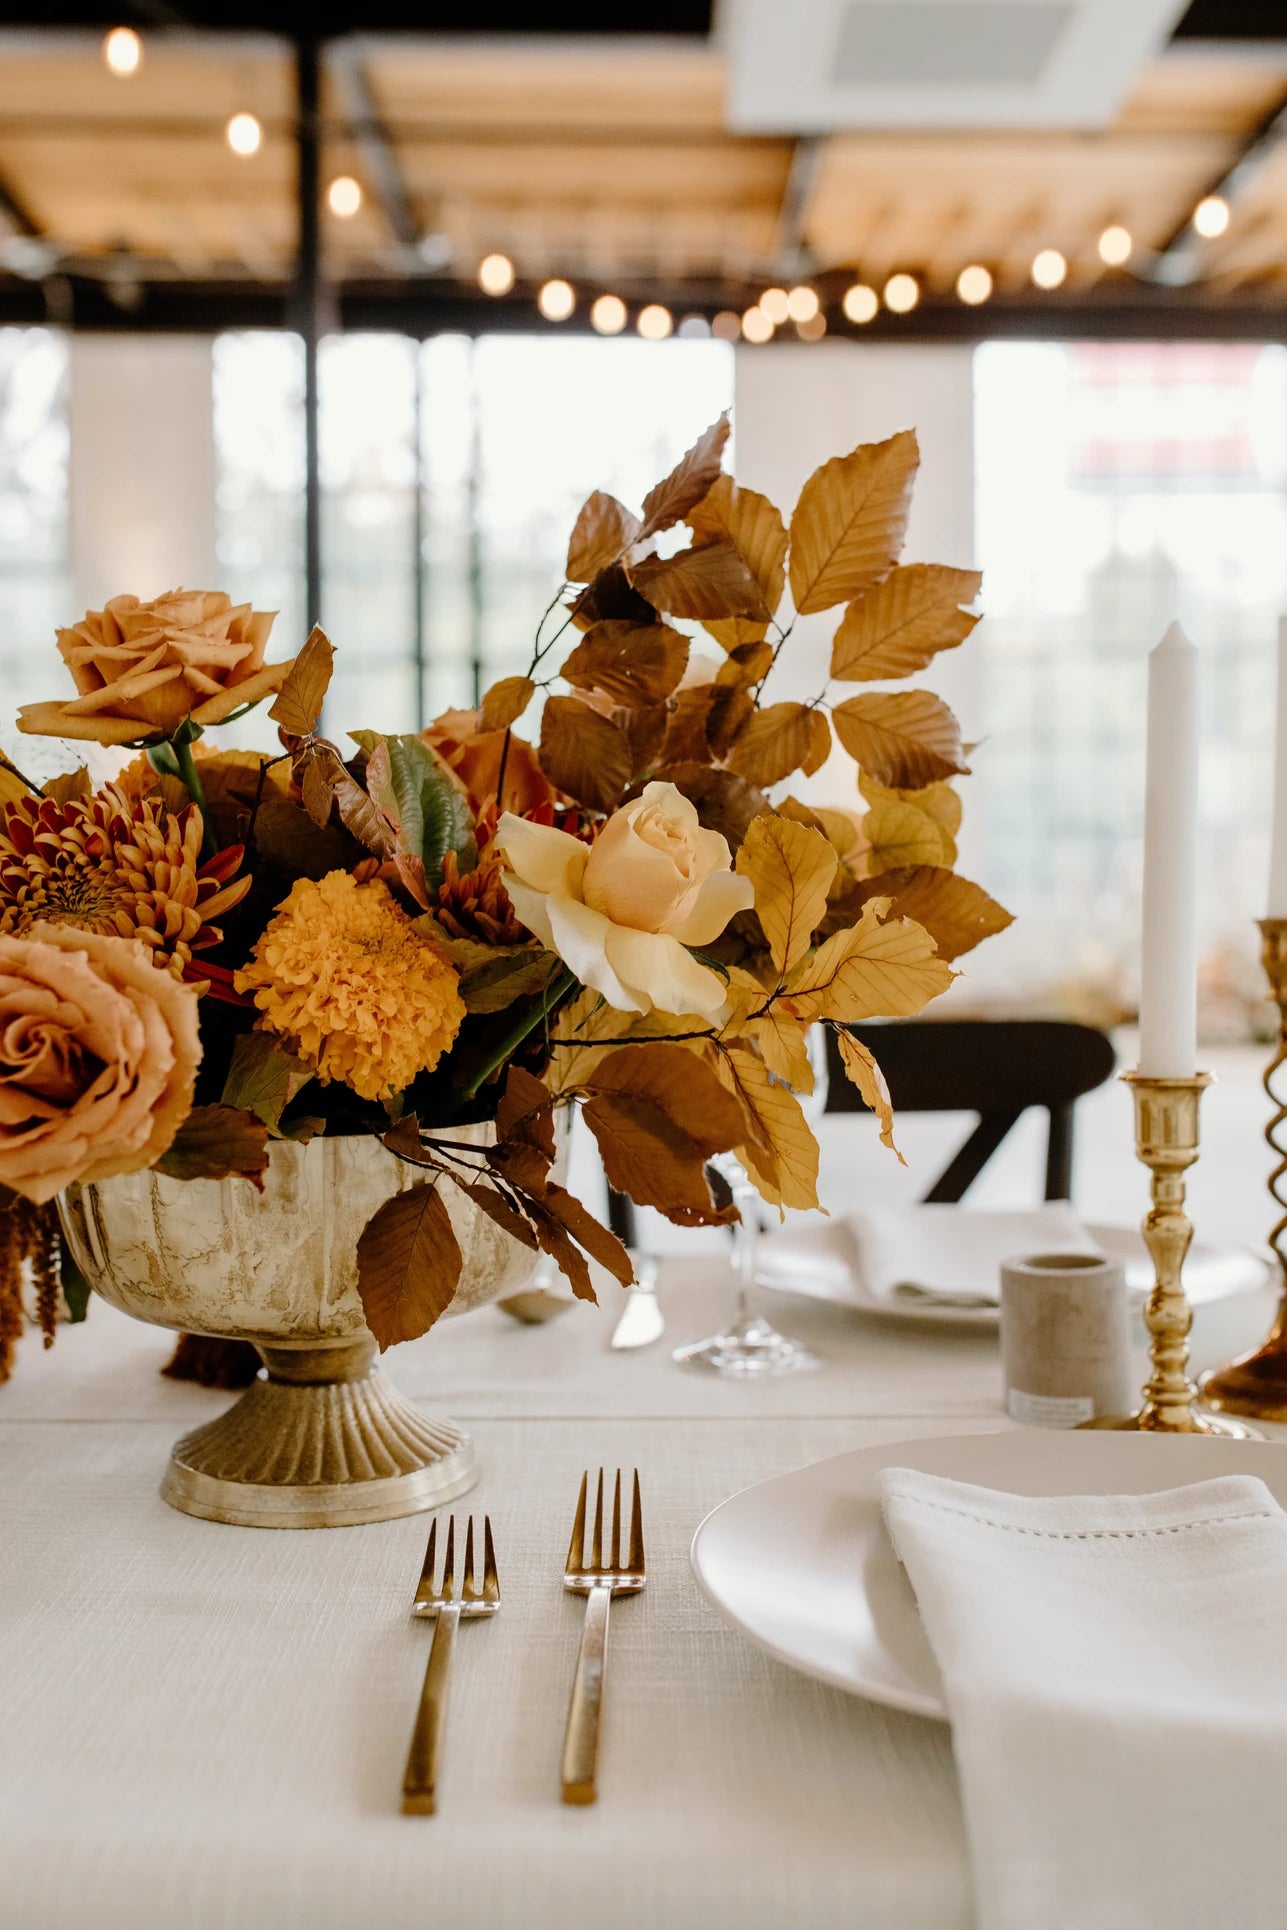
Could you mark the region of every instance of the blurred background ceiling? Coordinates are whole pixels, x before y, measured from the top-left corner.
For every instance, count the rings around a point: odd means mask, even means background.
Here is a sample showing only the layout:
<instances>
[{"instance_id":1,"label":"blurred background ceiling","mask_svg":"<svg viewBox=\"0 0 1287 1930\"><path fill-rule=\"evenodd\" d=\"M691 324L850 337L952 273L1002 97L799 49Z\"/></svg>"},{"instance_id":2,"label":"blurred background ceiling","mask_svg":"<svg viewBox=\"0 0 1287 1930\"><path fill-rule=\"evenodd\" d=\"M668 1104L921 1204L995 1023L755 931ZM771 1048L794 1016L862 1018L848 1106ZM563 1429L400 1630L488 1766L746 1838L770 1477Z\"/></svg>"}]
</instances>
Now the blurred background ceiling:
<instances>
[{"instance_id":1,"label":"blurred background ceiling","mask_svg":"<svg viewBox=\"0 0 1287 1930\"><path fill-rule=\"evenodd\" d=\"M411 329L546 326L535 297L548 278L566 278L579 298L567 328L586 326L589 301L601 291L704 316L745 310L767 283L809 282L821 295L830 328L912 336L1021 332L1287 336L1287 5L1225 0L965 0L749 0L642 8L540 7L197 5L138 0L133 5L0 7L0 318L139 328L279 324L286 315L300 247L298 109L301 44L320 43L321 256L332 299L344 321ZM879 291L898 274L912 276L919 296L912 311L850 321L840 303L855 281ZM492 297L479 290L478 263L491 254L513 263L514 285ZM957 294L964 266L988 270L987 311ZM1194 232L1193 213L1205 201L1207 236Z\"/></svg>"}]
</instances>

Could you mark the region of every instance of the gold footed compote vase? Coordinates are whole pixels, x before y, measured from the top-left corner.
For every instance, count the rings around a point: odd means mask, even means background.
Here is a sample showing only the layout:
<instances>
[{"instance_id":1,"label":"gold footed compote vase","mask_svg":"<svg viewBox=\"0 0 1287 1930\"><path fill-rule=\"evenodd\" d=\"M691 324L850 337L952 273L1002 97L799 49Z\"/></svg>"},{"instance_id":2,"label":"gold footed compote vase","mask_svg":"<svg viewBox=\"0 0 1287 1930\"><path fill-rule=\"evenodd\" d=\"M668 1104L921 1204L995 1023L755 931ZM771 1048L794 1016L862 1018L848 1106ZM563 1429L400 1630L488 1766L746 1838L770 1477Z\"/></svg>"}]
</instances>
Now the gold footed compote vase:
<instances>
[{"instance_id":1,"label":"gold footed compote vase","mask_svg":"<svg viewBox=\"0 0 1287 1930\"><path fill-rule=\"evenodd\" d=\"M1268 1336L1261 1346L1202 1377L1201 1398L1215 1409L1269 1422L1287 1423L1287 1097L1274 1088L1287 1061L1287 917L1261 920L1262 960L1279 1016L1278 1044L1262 1081L1274 1111L1264 1134L1276 1160L1267 1183L1278 1216L1268 1240L1280 1264L1280 1298Z\"/></svg>"},{"instance_id":2,"label":"gold footed compote vase","mask_svg":"<svg viewBox=\"0 0 1287 1930\"><path fill-rule=\"evenodd\" d=\"M428 1417L399 1393L381 1371L356 1289L358 1239L376 1209L422 1177L371 1136L273 1142L262 1195L245 1179L177 1181L149 1171L66 1190L58 1202L65 1235L76 1262L97 1294L133 1317L173 1330L253 1342L265 1363L258 1379L224 1414L176 1442L160 1491L166 1502L191 1515L242 1526L306 1528L377 1522L433 1508L466 1492L478 1479L477 1457L469 1437L451 1420ZM530 1270L531 1256L452 1186L442 1192L464 1260L450 1314L462 1313L518 1288ZM450 1137L471 1144L489 1143L494 1129L481 1124L450 1129Z\"/></svg>"},{"instance_id":3,"label":"gold footed compote vase","mask_svg":"<svg viewBox=\"0 0 1287 1930\"><path fill-rule=\"evenodd\" d=\"M1150 1172L1151 1207L1140 1228L1154 1265L1155 1278L1145 1311L1152 1369L1139 1411L1127 1416L1103 1416L1081 1424L1085 1428L1254 1438L1254 1429L1200 1411L1197 1389L1187 1370L1192 1311L1184 1289L1182 1269L1194 1232L1185 1208L1186 1174L1199 1155L1199 1101L1212 1076L1204 1071L1187 1078L1154 1077L1135 1070L1122 1075L1134 1095L1137 1156Z\"/></svg>"}]
</instances>

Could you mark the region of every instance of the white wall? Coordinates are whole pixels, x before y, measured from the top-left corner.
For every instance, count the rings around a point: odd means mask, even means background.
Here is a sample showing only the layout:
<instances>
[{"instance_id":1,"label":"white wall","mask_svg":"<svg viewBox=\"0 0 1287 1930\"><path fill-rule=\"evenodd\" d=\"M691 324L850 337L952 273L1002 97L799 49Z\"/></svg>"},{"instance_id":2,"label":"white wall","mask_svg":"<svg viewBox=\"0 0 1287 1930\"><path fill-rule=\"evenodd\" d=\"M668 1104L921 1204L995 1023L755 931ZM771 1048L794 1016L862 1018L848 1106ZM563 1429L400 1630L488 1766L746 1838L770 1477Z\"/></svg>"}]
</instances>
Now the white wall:
<instances>
[{"instance_id":1,"label":"white wall","mask_svg":"<svg viewBox=\"0 0 1287 1930\"><path fill-rule=\"evenodd\" d=\"M98 608L110 596L127 591L148 598L173 588L217 588L215 552L215 470L211 388L212 346L210 337L120 335L72 335L70 342L70 534L76 609Z\"/></svg>"},{"instance_id":2,"label":"white wall","mask_svg":"<svg viewBox=\"0 0 1287 1930\"><path fill-rule=\"evenodd\" d=\"M974 561L974 473L972 351L969 347L894 346L828 340L815 345L793 344L737 348L735 374L735 470L740 481L768 495L788 516L805 478L822 462L864 441L882 440L900 429L915 428L921 445L921 466L915 490L904 559L970 567ZM825 681L830 642L840 611L803 618L773 674L768 694L775 698L812 699ZM969 643L936 659L923 679L956 710L968 742L979 733L975 657ZM811 795L847 805L854 803L852 764L838 756L807 787Z\"/></svg>"}]
</instances>

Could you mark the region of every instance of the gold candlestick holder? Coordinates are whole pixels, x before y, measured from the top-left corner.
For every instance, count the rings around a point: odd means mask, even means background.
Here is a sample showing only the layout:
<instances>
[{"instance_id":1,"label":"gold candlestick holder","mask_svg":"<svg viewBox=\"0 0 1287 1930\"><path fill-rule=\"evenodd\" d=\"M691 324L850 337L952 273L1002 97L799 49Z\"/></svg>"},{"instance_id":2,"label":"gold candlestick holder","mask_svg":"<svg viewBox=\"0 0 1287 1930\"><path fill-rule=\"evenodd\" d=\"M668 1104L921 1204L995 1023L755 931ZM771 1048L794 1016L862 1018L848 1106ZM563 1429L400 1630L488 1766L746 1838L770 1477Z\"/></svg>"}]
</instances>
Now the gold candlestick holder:
<instances>
[{"instance_id":1,"label":"gold candlestick holder","mask_svg":"<svg viewBox=\"0 0 1287 1930\"><path fill-rule=\"evenodd\" d=\"M1185 1174L1199 1155L1199 1101L1212 1076L1202 1071L1189 1078L1157 1078L1135 1070L1122 1075L1134 1098L1137 1158L1150 1169L1151 1208L1140 1229L1154 1264L1155 1278L1144 1315L1150 1336L1151 1375L1143 1390L1143 1406L1127 1417L1100 1417L1083 1425L1092 1428L1247 1437L1253 1432L1238 1423L1202 1414L1196 1406L1198 1391L1187 1370L1192 1311L1183 1286L1182 1268L1194 1231L1185 1210Z\"/></svg>"},{"instance_id":2,"label":"gold candlestick holder","mask_svg":"<svg viewBox=\"0 0 1287 1930\"><path fill-rule=\"evenodd\" d=\"M1268 1240L1279 1261L1281 1298L1268 1337L1259 1348L1205 1375L1201 1387L1202 1400L1213 1408L1271 1422L1287 1422L1287 1099L1274 1089L1276 1076L1287 1062L1287 918L1271 918L1258 922L1262 938L1262 961L1279 1014L1279 1042L1262 1080L1274 1111L1264 1135L1277 1160L1267 1184L1279 1216Z\"/></svg>"}]
</instances>

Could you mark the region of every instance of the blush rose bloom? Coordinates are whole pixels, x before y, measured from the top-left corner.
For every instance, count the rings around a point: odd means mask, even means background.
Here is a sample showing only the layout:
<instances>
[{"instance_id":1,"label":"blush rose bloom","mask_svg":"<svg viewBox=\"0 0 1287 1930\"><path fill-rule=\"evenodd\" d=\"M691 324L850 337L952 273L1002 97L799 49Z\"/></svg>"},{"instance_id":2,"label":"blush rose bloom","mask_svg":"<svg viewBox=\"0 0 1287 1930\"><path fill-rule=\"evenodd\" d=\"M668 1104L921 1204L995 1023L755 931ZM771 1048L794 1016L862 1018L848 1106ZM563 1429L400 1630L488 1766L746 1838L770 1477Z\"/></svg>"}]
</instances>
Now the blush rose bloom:
<instances>
[{"instance_id":1,"label":"blush rose bloom","mask_svg":"<svg viewBox=\"0 0 1287 1930\"><path fill-rule=\"evenodd\" d=\"M517 915L544 945L562 958L583 985L596 990L615 1009L646 1014L653 1009L715 1017L726 1003L726 988L720 976L694 959L685 947L711 944L737 911L751 907L754 895L750 881L733 873L726 839L701 827L695 808L672 783L652 781L638 798L613 814L592 847L562 831L505 814L499 821L495 842L508 867L502 878Z\"/></svg>"},{"instance_id":2,"label":"blush rose bloom","mask_svg":"<svg viewBox=\"0 0 1287 1930\"><path fill-rule=\"evenodd\" d=\"M88 1182L142 1170L164 1154L190 1110L200 1054L196 991L155 966L140 943L62 925L38 925L28 937L0 936L0 1183L40 1205L74 1182Z\"/></svg>"},{"instance_id":3,"label":"blush rose bloom","mask_svg":"<svg viewBox=\"0 0 1287 1930\"><path fill-rule=\"evenodd\" d=\"M101 612L87 612L80 624L58 631L58 647L79 692L75 698L20 706L17 725L24 733L95 741L108 746L170 735L189 717L199 726L213 725L279 689L292 663L265 664L264 657L274 614L254 611L249 604L236 605L222 592L174 591L147 602L127 594L110 599Z\"/></svg>"}]
</instances>

